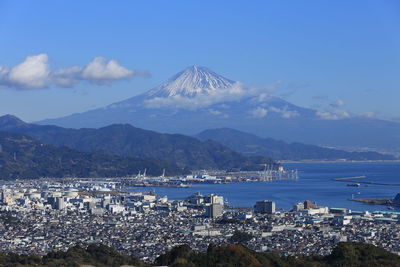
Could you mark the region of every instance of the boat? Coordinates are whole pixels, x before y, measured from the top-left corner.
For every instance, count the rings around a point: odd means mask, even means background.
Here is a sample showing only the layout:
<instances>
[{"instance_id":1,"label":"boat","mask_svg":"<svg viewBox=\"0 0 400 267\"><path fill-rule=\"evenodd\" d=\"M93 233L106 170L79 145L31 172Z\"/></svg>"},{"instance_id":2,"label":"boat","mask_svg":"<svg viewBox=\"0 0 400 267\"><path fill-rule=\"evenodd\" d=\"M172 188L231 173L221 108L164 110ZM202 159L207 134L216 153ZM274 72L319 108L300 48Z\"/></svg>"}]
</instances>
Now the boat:
<instances>
[{"instance_id":1,"label":"boat","mask_svg":"<svg viewBox=\"0 0 400 267\"><path fill-rule=\"evenodd\" d=\"M355 187L359 187L360 185L360 183L354 183L352 184L347 184L347 186Z\"/></svg>"}]
</instances>

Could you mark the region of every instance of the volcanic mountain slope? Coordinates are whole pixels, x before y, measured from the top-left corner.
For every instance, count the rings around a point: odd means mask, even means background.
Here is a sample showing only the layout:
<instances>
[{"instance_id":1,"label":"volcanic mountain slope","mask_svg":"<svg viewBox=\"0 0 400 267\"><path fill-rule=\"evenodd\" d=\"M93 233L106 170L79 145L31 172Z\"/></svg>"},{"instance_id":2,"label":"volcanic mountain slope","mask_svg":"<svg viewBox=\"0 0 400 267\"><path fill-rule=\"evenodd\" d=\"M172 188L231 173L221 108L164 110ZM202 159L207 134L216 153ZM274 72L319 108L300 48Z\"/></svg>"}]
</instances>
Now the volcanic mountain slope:
<instances>
[{"instance_id":1,"label":"volcanic mountain slope","mask_svg":"<svg viewBox=\"0 0 400 267\"><path fill-rule=\"evenodd\" d=\"M53 145L65 146L82 151L99 152L128 157L161 159L177 165L182 168L189 169L258 169L262 168L263 164L274 164L272 159L264 157L247 157L233 150L214 141L201 141L196 138L177 134L162 134L137 128L127 124L117 124L97 129L68 129L49 125L45 126L25 123L16 117L9 115L0 117L0 130L28 135L45 143Z\"/></svg>"},{"instance_id":2,"label":"volcanic mountain slope","mask_svg":"<svg viewBox=\"0 0 400 267\"><path fill-rule=\"evenodd\" d=\"M140 171L147 169L149 175L161 175L164 168L169 175L183 174L184 170L173 164L153 159L143 159L127 158L99 153L93 153L83 152L64 147L58 147L44 144L29 137L23 135L5 132L0 131L0 180L4 180L20 178L61 177L113 177L120 176L135 175Z\"/></svg>"},{"instance_id":3,"label":"volcanic mountain slope","mask_svg":"<svg viewBox=\"0 0 400 267\"><path fill-rule=\"evenodd\" d=\"M220 90L224 90L229 89L234 86L235 82L219 75L212 71L204 67L192 66L177 74L169 80L161 85L151 90L144 94L145 97L149 99L156 97L161 97L161 98L177 96L188 97L195 97L199 95L206 94L212 94Z\"/></svg>"},{"instance_id":4,"label":"volcanic mountain slope","mask_svg":"<svg viewBox=\"0 0 400 267\"><path fill-rule=\"evenodd\" d=\"M262 137L270 137L291 142L297 142L350 149L369 149L396 152L400 152L400 123L357 116L352 116L343 111L329 112L299 107L280 98L272 96L265 91L254 89L221 76L205 67L192 66L179 73L161 85L145 93L105 107L71 115L66 117L41 121L40 124L53 124L65 127L100 127L117 123L128 123L138 127L163 132L188 134L192 135L207 129L227 127L255 134Z\"/></svg>"},{"instance_id":5,"label":"volcanic mountain slope","mask_svg":"<svg viewBox=\"0 0 400 267\"><path fill-rule=\"evenodd\" d=\"M375 152L349 152L341 150L333 149L312 145L308 145L300 143L288 143L270 138L262 138L255 135L227 128L220 128L206 130L196 135L201 140L213 140L229 147L248 156L264 156L271 157L277 160L340 160L344 159L349 160L395 160L395 156L382 154Z\"/></svg>"},{"instance_id":6,"label":"volcanic mountain slope","mask_svg":"<svg viewBox=\"0 0 400 267\"><path fill-rule=\"evenodd\" d=\"M43 121L39 124L53 124L72 128L87 127L100 127L115 123L127 123L148 129L156 129L162 132L192 132L211 123L218 125L222 120L227 122L238 120L244 117L263 118L268 113L270 118L277 118L284 117L288 118L298 116L311 117L315 116L315 111L295 106L284 100L255 90L244 87L241 83L230 80L204 67L192 66L177 74L156 88L142 94L117 103L112 104L106 107L79 114L75 114L64 118Z\"/></svg>"}]
</instances>

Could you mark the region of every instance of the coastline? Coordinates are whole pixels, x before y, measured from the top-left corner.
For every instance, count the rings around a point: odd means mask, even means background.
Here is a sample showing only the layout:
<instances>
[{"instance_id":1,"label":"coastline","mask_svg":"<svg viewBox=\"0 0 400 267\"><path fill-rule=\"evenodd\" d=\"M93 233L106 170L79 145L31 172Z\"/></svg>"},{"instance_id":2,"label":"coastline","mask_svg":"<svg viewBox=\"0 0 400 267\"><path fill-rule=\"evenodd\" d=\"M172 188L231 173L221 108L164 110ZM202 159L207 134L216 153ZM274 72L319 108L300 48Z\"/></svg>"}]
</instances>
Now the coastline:
<instances>
[{"instance_id":1,"label":"coastline","mask_svg":"<svg viewBox=\"0 0 400 267\"><path fill-rule=\"evenodd\" d=\"M383 162L381 163L389 162L387 163L396 162L400 162L400 158L396 160L351 160L301 160L297 161L293 160L277 160L278 163L283 164L289 164L287 163L293 164L297 164L318 163L378 163Z\"/></svg>"}]
</instances>

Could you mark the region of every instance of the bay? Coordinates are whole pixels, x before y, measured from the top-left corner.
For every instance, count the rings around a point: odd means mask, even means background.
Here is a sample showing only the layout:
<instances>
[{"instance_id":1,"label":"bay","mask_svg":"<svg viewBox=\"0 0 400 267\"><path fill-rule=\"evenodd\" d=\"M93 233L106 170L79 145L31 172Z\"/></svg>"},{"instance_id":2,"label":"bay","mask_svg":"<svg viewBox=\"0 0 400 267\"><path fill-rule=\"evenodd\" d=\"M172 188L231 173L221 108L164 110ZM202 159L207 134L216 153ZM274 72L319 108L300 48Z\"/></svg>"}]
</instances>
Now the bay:
<instances>
[{"instance_id":1,"label":"bay","mask_svg":"<svg viewBox=\"0 0 400 267\"><path fill-rule=\"evenodd\" d=\"M228 201L229 205L244 207L250 207L254 205L256 201L265 200L270 200L275 201L277 207L286 210L290 210L295 203L307 200L316 201L318 205L323 206L343 208L347 208L358 211L372 211L387 210L387 206L375 205L369 205L348 200L353 198L394 198L397 193L400 193L400 186L370 185L366 186L362 184L360 187L353 187L347 186L348 182L342 182L334 181L331 179L364 175L367 177L359 181L367 181L392 184L400 184L400 162L337 162L333 163L296 163L284 164L286 168L299 170L299 180L283 180L267 182L248 182L224 184L210 184L198 185L188 188L172 188L160 187L132 188L128 191L144 191L155 190L159 196L168 196L169 199L177 200L181 200L194 193L199 191L202 195L213 193L224 196ZM400 211L400 208L395 208L396 211Z\"/></svg>"}]
</instances>

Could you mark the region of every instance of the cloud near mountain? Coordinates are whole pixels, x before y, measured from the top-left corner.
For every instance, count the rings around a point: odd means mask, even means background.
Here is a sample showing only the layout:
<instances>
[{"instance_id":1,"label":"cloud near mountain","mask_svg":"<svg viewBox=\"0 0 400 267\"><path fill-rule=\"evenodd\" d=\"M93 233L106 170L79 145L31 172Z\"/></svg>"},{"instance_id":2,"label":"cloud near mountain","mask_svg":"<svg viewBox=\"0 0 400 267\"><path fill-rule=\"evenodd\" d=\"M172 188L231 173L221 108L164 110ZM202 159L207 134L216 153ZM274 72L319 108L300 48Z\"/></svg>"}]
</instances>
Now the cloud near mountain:
<instances>
[{"instance_id":1,"label":"cloud near mountain","mask_svg":"<svg viewBox=\"0 0 400 267\"><path fill-rule=\"evenodd\" d=\"M216 90L212 90L205 92L200 90L196 93L191 95L185 94L176 94L165 96L157 96L143 100L146 108L178 108L194 110L211 106L219 103L240 101L245 98L254 97L256 102L261 102L270 97L270 93L281 82L279 81L262 88L249 88L239 82L232 83L229 87ZM263 117L267 114L264 111L260 114L257 110L255 117ZM219 113L214 115L220 115L220 111Z\"/></svg>"},{"instance_id":2,"label":"cloud near mountain","mask_svg":"<svg viewBox=\"0 0 400 267\"><path fill-rule=\"evenodd\" d=\"M81 113L77 113L61 118L50 119L39 122L41 124L53 124L70 128L96 128L115 123L128 123L143 128L166 133L176 133L195 134L206 129L226 127L244 131L265 137L272 137L290 142L299 142L327 146L345 148L351 150L361 150L400 151L399 140L400 124L350 113L346 111L346 104L342 101L332 100L328 98L320 100L326 106L315 109L298 106L279 97L273 95L275 87L279 89L279 82L262 89L248 87L220 75L205 67L191 66L178 73L156 87L139 95L106 106Z\"/></svg>"},{"instance_id":3,"label":"cloud near mountain","mask_svg":"<svg viewBox=\"0 0 400 267\"><path fill-rule=\"evenodd\" d=\"M316 114L318 116L322 119L329 120L336 120L343 119L351 117L351 116L347 111L343 110L334 110L330 111L317 111Z\"/></svg>"},{"instance_id":4,"label":"cloud near mountain","mask_svg":"<svg viewBox=\"0 0 400 267\"><path fill-rule=\"evenodd\" d=\"M253 117L257 118L261 118L265 117L268 113L268 109L260 107L258 107L254 109L250 112Z\"/></svg>"},{"instance_id":5,"label":"cloud near mountain","mask_svg":"<svg viewBox=\"0 0 400 267\"><path fill-rule=\"evenodd\" d=\"M38 54L40 55L29 56L22 62L15 66L0 66L0 87L12 88L19 90L46 89L53 85L64 87L71 87L80 82L85 81L93 84L102 85L109 85L113 82L119 80L130 79L136 76L148 75L147 72L129 69L120 65L116 60L99 57L94 58L91 62L84 66L74 66L57 70L52 70L49 65L49 56L46 54Z\"/></svg>"},{"instance_id":6,"label":"cloud near mountain","mask_svg":"<svg viewBox=\"0 0 400 267\"><path fill-rule=\"evenodd\" d=\"M230 87L223 89L218 90L210 91L206 93L200 93L190 97L185 95L173 95L166 97L156 97L149 99L145 99L145 106L149 108L158 108L171 107L182 108L186 109L195 110L199 108L207 107L217 103L228 101L239 101L246 97L256 96L260 94L263 89L250 88L246 88L239 82L234 82Z\"/></svg>"}]
</instances>

